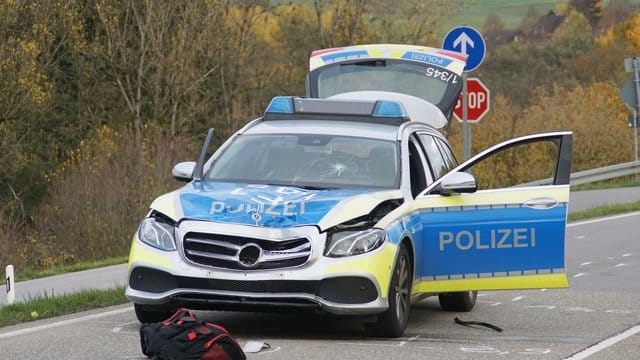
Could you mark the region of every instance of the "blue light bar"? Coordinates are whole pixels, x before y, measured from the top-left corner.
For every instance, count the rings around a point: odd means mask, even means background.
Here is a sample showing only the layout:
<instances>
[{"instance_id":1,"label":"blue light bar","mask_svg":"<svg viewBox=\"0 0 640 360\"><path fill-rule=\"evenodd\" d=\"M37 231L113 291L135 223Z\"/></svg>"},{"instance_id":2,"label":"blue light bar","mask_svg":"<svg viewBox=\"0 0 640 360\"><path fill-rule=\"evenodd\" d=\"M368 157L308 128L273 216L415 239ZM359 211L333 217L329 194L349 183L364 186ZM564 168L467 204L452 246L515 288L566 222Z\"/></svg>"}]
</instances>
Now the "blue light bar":
<instances>
[{"instance_id":1,"label":"blue light bar","mask_svg":"<svg viewBox=\"0 0 640 360\"><path fill-rule=\"evenodd\" d=\"M272 99L267 108L265 112L269 113L294 114L293 102L293 98L289 96L277 96Z\"/></svg>"},{"instance_id":2,"label":"blue light bar","mask_svg":"<svg viewBox=\"0 0 640 360\"><path fill-rule=\"evenodd\" d=\"M383 100L378 100L375 105L372 115L380 117L401 117L405 118L408 117L407 113L401 103L395 101Z\"/></svg>"},{"instance_id":3,"label":"blue light bar","mask_svg":"<svg viewBox=\"0 0 640 360\"><path fill-rule=\"evenodd\" d=\"M410 120L407 112L401 102L388 100L367 100L333 99L303 98L294 96L278 96L273 98L267 107L264 116L264 120L296 120L305 119L355 121L398 125Z\"/></svg>"}]
</instances>

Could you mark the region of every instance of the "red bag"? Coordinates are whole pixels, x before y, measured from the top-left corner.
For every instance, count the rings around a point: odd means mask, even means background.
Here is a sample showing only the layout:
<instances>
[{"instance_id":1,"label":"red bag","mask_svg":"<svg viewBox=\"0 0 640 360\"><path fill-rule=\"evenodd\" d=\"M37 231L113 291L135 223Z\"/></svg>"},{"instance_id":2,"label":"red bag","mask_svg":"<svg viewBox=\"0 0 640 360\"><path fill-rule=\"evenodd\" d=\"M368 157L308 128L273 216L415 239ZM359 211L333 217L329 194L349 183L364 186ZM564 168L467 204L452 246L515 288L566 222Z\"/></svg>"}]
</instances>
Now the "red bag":
<instances>
[{"instance_id":1,"label":"red bag","mask_svg":"<svg viewBox=\"0 0 640 360\"><path fill-rule=\"evenodd\" d=\"M173 315L163 322L142 325L140 329L141 345L143 354L150 358L158 360L246 360L246 356L237 342L222 326L211 323L198 321L192 312L181 307Z\"/></svg>"}]
</instances>

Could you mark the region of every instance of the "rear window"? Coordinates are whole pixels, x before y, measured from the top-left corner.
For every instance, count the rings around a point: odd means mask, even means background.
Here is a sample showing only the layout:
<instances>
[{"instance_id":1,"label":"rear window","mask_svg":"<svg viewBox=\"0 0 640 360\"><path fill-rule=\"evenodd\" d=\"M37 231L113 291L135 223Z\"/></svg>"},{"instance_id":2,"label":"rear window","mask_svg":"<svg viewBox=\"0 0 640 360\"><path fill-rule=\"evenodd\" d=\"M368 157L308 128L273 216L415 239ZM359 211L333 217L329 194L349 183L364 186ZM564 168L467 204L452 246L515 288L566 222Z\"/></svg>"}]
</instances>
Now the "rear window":
<instances>
[{"instance_id":1,"label":"rear window","mask_svg":"<svg viewBox=\"0 0 640 360\"><path fill-rule=\"evenodd\" d=\"M402 60L381 59L375 60L344 62L324 66L313 71L309 74L308 83L309 96L314 97L325 98L342 93L358 91L383 91L401 93L417 97L436 105L446 116L450 115L462 86L462 79L452 72L434 65Z\"/></svg>"}]
</instances>

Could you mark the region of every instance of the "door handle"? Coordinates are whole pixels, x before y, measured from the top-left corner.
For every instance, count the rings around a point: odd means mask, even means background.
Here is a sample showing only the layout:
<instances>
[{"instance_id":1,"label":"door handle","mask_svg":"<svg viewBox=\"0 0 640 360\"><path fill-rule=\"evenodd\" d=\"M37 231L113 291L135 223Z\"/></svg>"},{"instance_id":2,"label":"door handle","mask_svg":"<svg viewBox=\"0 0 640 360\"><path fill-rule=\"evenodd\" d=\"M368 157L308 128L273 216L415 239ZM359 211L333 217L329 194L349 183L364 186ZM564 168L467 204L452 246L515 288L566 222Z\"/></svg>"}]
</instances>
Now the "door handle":
<instances>
[{"instance_id":1,"label":"door handle","mask_svg":"<svg viewBox=\"0 0 640 360\"><path fill-rule=\"evenodd\" d=\"M553 208L557 206L559 202L556 199L548 197L542 197L540 198L536 198L528 200L524 202L524 206L525 206L529 208L541 210Z\"/></svg>"}]
</instances>

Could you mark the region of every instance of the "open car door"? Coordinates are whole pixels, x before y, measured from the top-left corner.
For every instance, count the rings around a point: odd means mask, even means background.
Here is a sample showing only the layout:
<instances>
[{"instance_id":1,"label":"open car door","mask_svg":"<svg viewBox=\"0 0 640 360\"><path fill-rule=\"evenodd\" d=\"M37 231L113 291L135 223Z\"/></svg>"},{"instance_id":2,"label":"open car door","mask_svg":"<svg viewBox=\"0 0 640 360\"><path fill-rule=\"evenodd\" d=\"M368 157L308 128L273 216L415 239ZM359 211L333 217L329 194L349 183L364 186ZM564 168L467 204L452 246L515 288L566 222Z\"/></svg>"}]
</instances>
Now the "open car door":
<instances>
[{"instance_id":1,"label":"open car door","mask_svg":"<svg viewBox=\"0 0 640 360\"><path fill-rule=\"evenodd\" d=\"M565 270L565 231L569 198L569 183L571 163L572 133L567 131L525 136L499 144L471 158L429 186L416 198L414 211L418 212L422 230L414 241L420 262L416 264L417 282L414 286L414 293L425 293L481 290L544 288L560 288L569 286Z\"/></svg>"},{"instance_id":2,"label":"open car door","mask_svg":"<svg viewBox=\"0 0 640 360\"><path fill-rule=\"evenodd\" d=\"M462 75L467 56L463 54L435 48L411 45L381 44L371 44L319 50L313 52L309 60L310 66L307 78L307 97L327 98L346 93L354 93L354 99L358 98L358 92L368 91L406 94L428 102L436 106L446 120L450 118L462 90ZM436 129L443 126L446 124L435 124Z\"/></svg>"}]
</instances>

